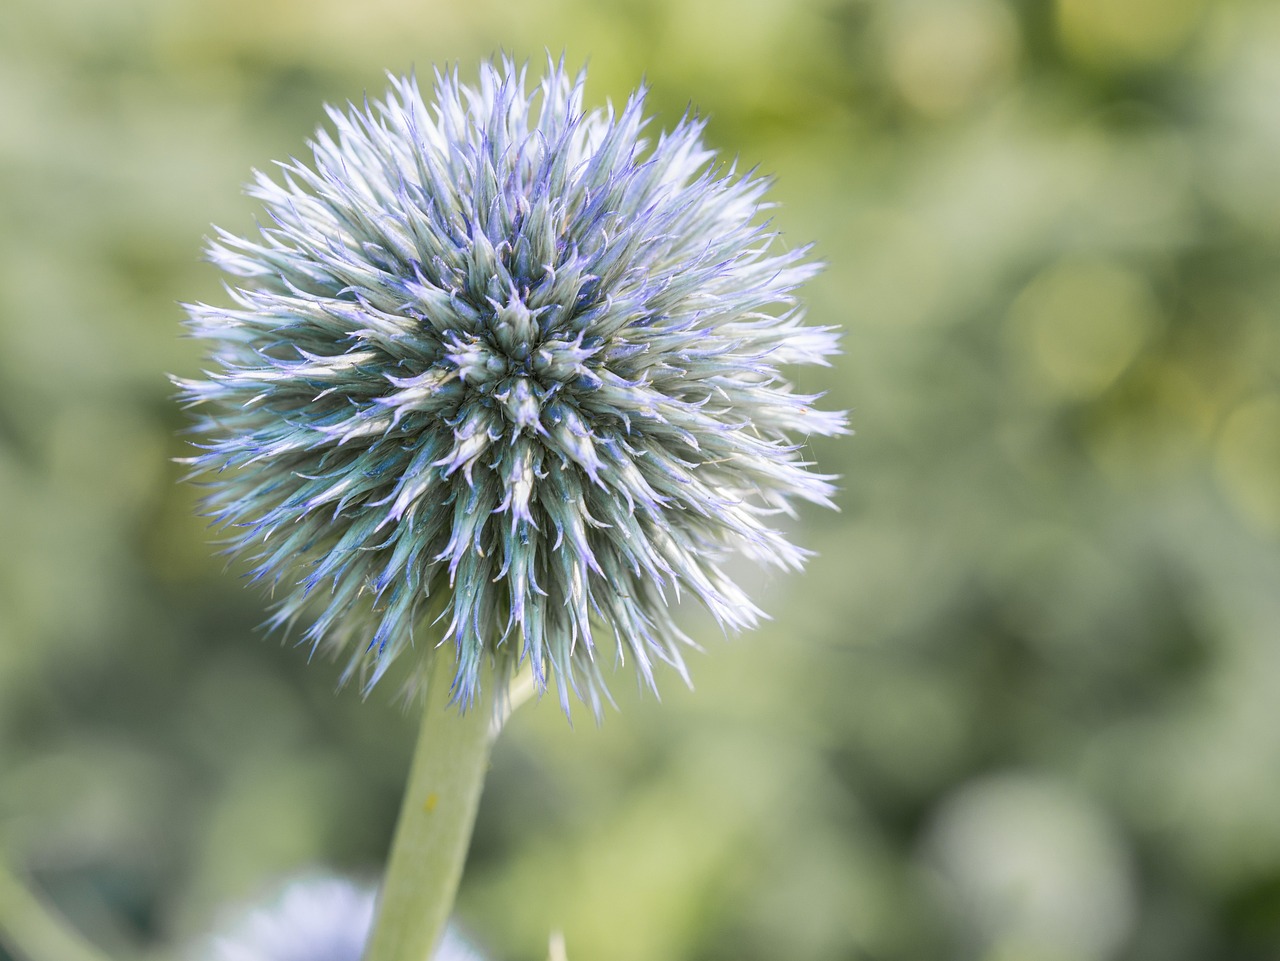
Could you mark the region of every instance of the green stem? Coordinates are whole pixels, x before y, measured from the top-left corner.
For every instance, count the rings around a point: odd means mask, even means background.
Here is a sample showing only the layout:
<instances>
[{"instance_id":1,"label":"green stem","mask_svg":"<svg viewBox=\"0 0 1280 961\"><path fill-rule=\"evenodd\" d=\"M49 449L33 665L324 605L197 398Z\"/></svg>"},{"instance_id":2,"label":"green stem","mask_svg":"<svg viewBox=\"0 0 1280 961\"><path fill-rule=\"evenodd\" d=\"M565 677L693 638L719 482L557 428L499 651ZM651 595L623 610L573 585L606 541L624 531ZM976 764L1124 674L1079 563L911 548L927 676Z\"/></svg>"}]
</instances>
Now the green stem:
<instances>
[{"instance_id":1,"label":"green stem","mask_svg":"<svg viewBox=\"0 0 1280 961\"><path fill-rule=\"evenodd\" d=\"M448 703L453 660L443 651L438 652L426 693L424 713L380 896L377 918L364 961L428 961L442 937L450 915L468 848L495 731L492 676L482 678L481 693L464 714Z\"/></svg>"},{"instance_id":2,"label":"green stem","mask_svg":"<svg viewBox=\"0 0 1280 961\"><path fill-rule=\"evenodd\" d=\"M80 935L43 899L33 893L0 862L0 942L21 961L107 961L109 960Z\"/></svg>"}]
</instances>

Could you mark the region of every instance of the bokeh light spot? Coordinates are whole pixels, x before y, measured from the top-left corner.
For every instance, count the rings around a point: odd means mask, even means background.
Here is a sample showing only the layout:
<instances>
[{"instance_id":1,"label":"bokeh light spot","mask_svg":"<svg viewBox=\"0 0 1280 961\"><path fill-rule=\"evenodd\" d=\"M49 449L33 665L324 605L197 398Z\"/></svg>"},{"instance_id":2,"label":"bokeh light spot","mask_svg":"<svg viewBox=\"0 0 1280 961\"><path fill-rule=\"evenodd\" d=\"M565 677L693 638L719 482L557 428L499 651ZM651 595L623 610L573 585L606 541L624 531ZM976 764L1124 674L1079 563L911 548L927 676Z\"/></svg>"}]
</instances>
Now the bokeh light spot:
<instances>
[{"instance_id":1,"label":"bokeh light spot","mask_svg":"<svg viewBox=\"0 0 1280 961\"><path fill-rule=\"evenodd\" d=\"M1061 39L1067 50L1078 59L1091 65L1120 67L1147 64L1167 59L1179 51L1199 22L1204 6L1204 0L1058 0L1056 12Z\"/></svg>"},{"instance_id":2,"label":"bokeh light spot","mask_svg":"<svg viewBox=\"0 0 1280 961\"><path fill-rule=\"evenodd\" d=\"M1246 519L1270 534L1280 533L1280 394L1272 392L1238 406L1227 418L1219 436L1216 454L1217 476L1228 498Z\"/></svg>"},{"instance_id":3,"label":"bokeh light spot","mask_svg":"<svg viewBox=\"0 0 1280 961\"><path fill-rule=\"evenodd\" d=\"M987 945L991 957L1100 961L1114 956L1132 924L1133 890L1128 857L1117 834L1100 809L1061 783L1044 776L1005 773L969 783L943 802L936 815L926 844L927 858L937 870L944 894L966 919L976 937Z\"/></svg>"},{"instance_id":4,"label":"bokeh light spot","mask_svg":"<svg viewBox=\"0 0 1280 961\"><path fill-rule=\"evenodd\" d=\"M1104 261L1066 259L1039 273L1016 298L1009 315L1009 335L1038 388L1065 400L1085 400L1106 390L1134 360L1158 322L1158 309L1144 278L1118 265Z\"/></svg>"},{"instance_id":5,"label":"bokeh light spot","mask_svg":"<svg viewBox=\"0 0 1280 961\"><path fill-rule=\"evenodd\" d=\"M944 116L956 113L1008 79L1019 54L1019 38L1015 21L1008 7L995 0L937 0L899 6L889 29L888 46L889 73L902 98L923 115Z\"/></svg>"}]
</instances>

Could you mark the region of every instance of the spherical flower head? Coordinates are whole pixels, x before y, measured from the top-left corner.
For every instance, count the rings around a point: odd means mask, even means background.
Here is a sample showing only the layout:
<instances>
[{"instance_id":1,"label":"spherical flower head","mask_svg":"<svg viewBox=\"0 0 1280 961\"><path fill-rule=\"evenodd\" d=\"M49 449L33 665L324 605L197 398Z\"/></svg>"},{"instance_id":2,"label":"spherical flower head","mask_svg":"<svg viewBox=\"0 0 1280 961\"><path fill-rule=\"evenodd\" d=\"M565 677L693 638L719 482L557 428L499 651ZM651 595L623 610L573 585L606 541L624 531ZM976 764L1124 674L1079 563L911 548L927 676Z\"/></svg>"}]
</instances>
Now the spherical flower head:
<instances>
[{"instance_id":1,"label":"spherical flower head","mask_svg":"<svg viewBox=\"0 0 1280 961\"><path fill-rule=\"evenodd\" d=\"M375 896L373 890L342 879L322 876L291 881L273 899L248 911L225 931L211 938L198 956L201 961L360 961L370 934L375 912ZM431 961L483 961L482 957L450 926Z\"/></svg>"},{"instance_id":2,"label":"spherical flower head","mask_svg":"<svg viewBox=\"0 0 1280 961\"><path fill-rule=\"evenodd\" d=\"M281 163L277 180L258 172L249 192L264 204L272 222L250 239L219 231L209 256L236 280L231 307L188 305L192 332L211 343L212 368L203 379L178 381L185 401L201 410L202 453L188 460L209 487L206 506L278 599L273 626L311 618L302 639L347 656L347 671L371 686L424 633L409 684L420 683L431 656L456 658L452 696L463 708L474 699L484 665L493 665L499 683L527 661L540 692L553 683L567 712L571 690L599 712L605 689L599 648L605 636L651 688L656 661L686 672L670 603L691 594L727 628L749 628L762 614L722 567L735 552L767 565L798 569L806 555L773 526L799 499L830 506L831 478L811 472L801 444L807 436L843 433L844 415L819 410L781 374L786 365L823 363L836 347L833 330L806 326L791 292L818 269L801 250L784 250L761 216L766 181L719 165L701 142L702 121L688 115L669 132L646 141L642 91L620 111L583 109L583 81L555 63L532 89L523 69L506 60L482 67L477 87L437 73L434 103L428 107L414 78L394 79L386 100L327 112L333 125L310 144L314 161Z\"/></svg>"}]
</instances>

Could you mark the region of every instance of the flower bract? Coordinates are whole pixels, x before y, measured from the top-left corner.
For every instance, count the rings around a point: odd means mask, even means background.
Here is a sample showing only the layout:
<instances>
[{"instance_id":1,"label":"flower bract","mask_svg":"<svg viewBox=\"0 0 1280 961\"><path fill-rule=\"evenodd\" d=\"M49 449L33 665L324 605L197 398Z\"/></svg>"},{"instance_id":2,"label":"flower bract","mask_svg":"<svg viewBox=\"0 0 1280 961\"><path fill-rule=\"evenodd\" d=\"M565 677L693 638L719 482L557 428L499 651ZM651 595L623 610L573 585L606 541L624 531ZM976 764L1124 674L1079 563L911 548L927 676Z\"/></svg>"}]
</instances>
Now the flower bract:
<instances>
[{"instance_id":1,"label":"flower bract","mask_svg":"<svg viewBox=\"0 0 1280 961\"><path fill-rule=\"evenodd\" d=\"M583 108L584 77L551 62L539 83L506 60L483 66L474 87L440 73L429 105L414 78L396 78L383 101L328 112L332 127L316 133L309 163L293 159L250 185L270 218L251 238L219 230L209 253L233 280L230 306L188 305L191 330L212 346L204 378L178 380L184 400L199 410L200 454L188 459L208 489L206 507L278 599L272 624L305 623L302 640L345 655L348 671L370 685L413 646L422 661L443 651L456 659L453 699L469 705L486 663L503 679L526 662L540 691L554 684L567 711L571 691L599 710L605 690L601 661L623 659L652 687L658 661L685 672L673 603L691 595L728 628L749 628L762 614L724 569L736 553L766 565L798 569L806 556L776 526L798 499L830 506L832 479L811 471L804 438L843 432L844 415L820 410L782 374L789 365L823 363L837 345L832 329L805 325L792 292L818 269L803 249L786 249L762 215L767 181L720 164L702 142L703 121L688 115L668 132L649 137L641 92L619 110Z\"/></svg>"}]
</instances>

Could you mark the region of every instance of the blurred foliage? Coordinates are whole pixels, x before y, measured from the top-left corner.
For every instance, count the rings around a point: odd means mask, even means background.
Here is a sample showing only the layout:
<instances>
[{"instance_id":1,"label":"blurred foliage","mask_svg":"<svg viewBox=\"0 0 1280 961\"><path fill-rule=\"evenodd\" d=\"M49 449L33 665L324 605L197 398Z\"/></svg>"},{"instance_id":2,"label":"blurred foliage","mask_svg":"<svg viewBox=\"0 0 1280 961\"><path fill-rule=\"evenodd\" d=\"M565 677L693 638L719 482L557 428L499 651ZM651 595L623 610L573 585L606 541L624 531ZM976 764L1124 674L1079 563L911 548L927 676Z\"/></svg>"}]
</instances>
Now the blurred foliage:
<instances>
[{"instance_id":1,"label":"blurred foliage","mask_svg":"<svg viewBox=\"0 0 1280 961\"><path fill-rule=\"evenodd\" d=\"M542 958L549 929L563 928L573 961L941 958L1034 961L1265 959L1280 956L1280 261L1280 8L1266 0L482 0L459 4L399 0L6 0L0 7L0 587L0 841L88 936L114 950L172 956L225 906L318 864L372 878L386 849L410 744L410 724L386 697L334 691L337 670L258 632L266 602L223 569L172 458L185 449L165 373L198 370L199 347L179 337L180 301L223 296L198 251L211 223L248 230L254 206L239 193L251 167L302 152L325 103L381 91L384 71L458 62L464 75L499 48L539 62L544 47L591 66L590 96L619 100L645 76L662 124L696 104L718 149L776 174L777 222L795 244L813 239L829 268L807 294L813 319L846 327L845 356L805 384L851 410L855 439L813 444L819 463L845 476L840 518L807 515L798 539L819 553L805 576L753 583L776 620L728 645L694 611L696 694L667 685L663 703L620 689L620 713L570 729L552 702L522 709L498 746L460 905L461 919L498 960Z\"/></svg>"}]
</instances>

